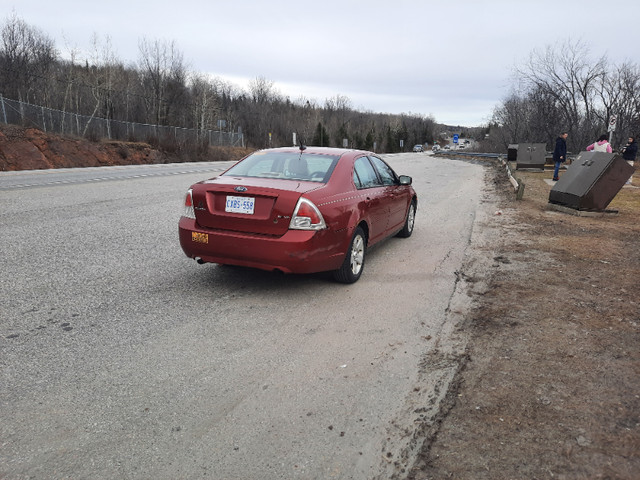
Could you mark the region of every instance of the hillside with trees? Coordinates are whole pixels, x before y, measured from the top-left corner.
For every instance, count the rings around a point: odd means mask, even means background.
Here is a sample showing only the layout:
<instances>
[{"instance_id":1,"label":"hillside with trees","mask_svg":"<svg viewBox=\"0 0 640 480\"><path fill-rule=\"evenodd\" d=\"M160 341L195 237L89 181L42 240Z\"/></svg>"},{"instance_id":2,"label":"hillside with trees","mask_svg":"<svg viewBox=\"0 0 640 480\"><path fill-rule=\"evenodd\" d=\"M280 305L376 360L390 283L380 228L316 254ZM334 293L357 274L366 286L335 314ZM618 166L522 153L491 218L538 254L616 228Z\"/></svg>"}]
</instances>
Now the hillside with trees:
<instances>
[{"instance_id":1,"label":"hillside with trees","mask_svg":"<svg viewBox=\"0 0 640 480\"><path fill-rule=\"evenodd\" d=\"M567 130L569 151L578 152L607 130L609 119L615 114L617 123L612 142L614 146L622 145L628 136L640 134L640 68L634 63L611 64L606 57L592 58L585 44L568 42L531 53L528 61L515 69L510 93L496 106L489 124L472 128L439 125L433 117L413 114L389 114L356 110L348 97L339 94L322 101L303 97L292 99L276 89L273 81L257 76L245 90L225 80L189 70L188 63L174 41L140 39L138 61L128 65L117 58L108 37L93 36L91 52L82 56L75 50L62 55L52 39L44 32L13 14L0 28L0 99L16 102L15 110L31 107L56 112L64 124L67 115L83 116L84 124L77 123L74 135L94 140L111 136L112 131L97 133L89 127L98 121L153 126L153 130L126 140L146 143L165 152L205 159L212 143L211 131L243 139L239 147L252 149L290 145L295 142L323 146L347 146L385 153L408 151L415 144L443 142L454 133L476 140L480 151L504 153L510 143L545 142L550 149L560 132ZM158 133L159 128L196 132L195 138L181 141ZM20 119L22 126L46 129L39 121Z\"/></svg>"},{"instance_id":2,"label":"hillside with trees","mask_svg":"<svg viewBox=\"0 0 640 480\"><path fill-rule=\"evenodd\" d=\"M276 90L272 81L262 77L256 77L245 91L224 80L189 71L184 56L174 41L140 39L137 63L127 65L117 58L107 37L103 39L93 36L91 54L83 59L74 50L63 58L53 40L43 31L26 23L14 14L0 29L0 83L3 97L61 112L71 112L91 118L201 130L220 130L242 133L245 146L252 148L272 147L292 144L294 131L298 142L327 146L347 146L386 152L400 152L401 139L406 149L417 143L432 142L439 131L433 118L416 115L390 114L356 111L347 97L340 95L325 100L323 104L308 98L291 99ZM150 143L163 147L161 140L150 138Z\"/></svg>"}]
</instances>

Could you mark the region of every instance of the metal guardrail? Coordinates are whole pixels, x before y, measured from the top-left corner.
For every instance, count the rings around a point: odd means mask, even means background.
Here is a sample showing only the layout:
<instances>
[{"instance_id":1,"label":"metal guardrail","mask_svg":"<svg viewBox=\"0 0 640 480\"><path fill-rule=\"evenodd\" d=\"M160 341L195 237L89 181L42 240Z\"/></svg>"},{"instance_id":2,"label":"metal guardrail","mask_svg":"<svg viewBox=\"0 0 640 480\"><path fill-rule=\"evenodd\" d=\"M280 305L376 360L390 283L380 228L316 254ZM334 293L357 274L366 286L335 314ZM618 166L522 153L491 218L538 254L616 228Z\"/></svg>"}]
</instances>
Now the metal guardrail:
<instances>
[{"instance_id":1,"label":"metal guardrail","mask_svg":"<svg viewBox=\"0 0 640 480\"><path fill-rule=\"evenodd\" d=\"M491 153L484 153L470 152L458 150L441 150L436 153L439 155L460 155L476 157L489 158L498 158L501 156L507 156L503 154Z\"/></svg>"},{"instance_id":2,"label":"metal guardrail","mask_svg":"<svg viewBox=\"0 0 640 480\"><path fill-rule=\"evenodd\" d=\"M437 152L438 155L453 156L459 156L463 155L468 157L485 158L496 159L506 171L509 181L513 187L517 200L522 200L524 193L525 185L524 181L520 178L515 177L507 159L507 154L490 153L466 152L455 150L453 151L441 151Z\"/></svg>"},{"instance_id":3,"label":"metal guardrail","mask_svg":"<svg viewBox=\"0 0 640 480\"><path fill-rule=\"evenodd\" d=\"M508 161L506 160L505 156L500 156L499 160L505 169L507 173L508 178L513 187L516 194L516 199L521 200L524 194L525 184L523 180L514 176Z\"/></svg>"}]
</instances>

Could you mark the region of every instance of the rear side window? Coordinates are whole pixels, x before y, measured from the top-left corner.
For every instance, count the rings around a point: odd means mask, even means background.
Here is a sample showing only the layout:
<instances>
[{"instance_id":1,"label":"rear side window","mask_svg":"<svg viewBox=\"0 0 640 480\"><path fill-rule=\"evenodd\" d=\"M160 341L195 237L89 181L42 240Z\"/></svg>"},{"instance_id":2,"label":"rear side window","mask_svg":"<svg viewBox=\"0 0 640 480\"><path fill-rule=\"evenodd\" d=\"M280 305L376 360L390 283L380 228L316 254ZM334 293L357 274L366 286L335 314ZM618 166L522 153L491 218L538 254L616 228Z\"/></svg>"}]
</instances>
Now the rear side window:
<instances>
[{"instance_id":1,"label":"rear side window","mask_svg":"<svg viewBox=\"0 0 640 480\"><path fill-rule=\"evenodd\" d=\"M397 177L395 173L384 161L379 158L371 156L370 158L376 169L382 181L383 185L393 185L398 183Z\"/></svg>"},{"instance_id":2,"label":"rear side window","mask_svg":"<svg viewBox=\"0 0 640 480\"><path fill-rule=\"evenodd\" d=\"M367 157L360 157L355 161L354 168L354 183L358 189L374 187L381 185L375 170Z\"/></svg>"}]
</instances>

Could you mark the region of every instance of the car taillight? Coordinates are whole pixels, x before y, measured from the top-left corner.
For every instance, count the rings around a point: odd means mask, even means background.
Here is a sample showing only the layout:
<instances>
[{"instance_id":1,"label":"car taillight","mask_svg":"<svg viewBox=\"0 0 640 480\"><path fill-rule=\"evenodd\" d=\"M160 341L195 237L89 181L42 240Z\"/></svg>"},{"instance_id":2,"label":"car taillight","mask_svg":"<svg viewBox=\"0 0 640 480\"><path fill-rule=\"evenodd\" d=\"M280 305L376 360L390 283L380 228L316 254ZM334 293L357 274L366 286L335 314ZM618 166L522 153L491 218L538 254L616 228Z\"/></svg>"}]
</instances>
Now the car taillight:
<instances>
[{"instance_id":1,"label":"car taillight","mask_svg":"<svg viewBox=\"0 0 640 480\"><path fill-rule=\"evenodd\" d=\"M308 199L301 197L297 204L289 226L290 229L307 230L318 230L326 228L326 225L323 217L318 208Z\"/></svg>"},{"instance_id":2,"label":"car taillight","mask_svg":"<svg viewBox=\"0 0 640 480\"><path fill-rule=\"evenodd\" d=\"M186 195L185 200L185 209L183 215L184 217L192 219L195 219L195 213L193 205L192 193L192 189L189 189Z\"/></svg>"}]
</instances>

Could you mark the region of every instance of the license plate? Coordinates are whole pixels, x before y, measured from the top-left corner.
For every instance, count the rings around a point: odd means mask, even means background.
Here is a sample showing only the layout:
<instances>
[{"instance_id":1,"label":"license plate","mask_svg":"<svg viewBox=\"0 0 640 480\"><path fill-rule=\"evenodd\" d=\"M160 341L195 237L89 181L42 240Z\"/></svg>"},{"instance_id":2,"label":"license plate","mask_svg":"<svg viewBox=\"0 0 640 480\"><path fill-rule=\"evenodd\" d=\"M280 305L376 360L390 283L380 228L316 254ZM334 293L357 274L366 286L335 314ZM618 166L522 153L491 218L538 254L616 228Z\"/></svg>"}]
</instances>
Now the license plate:
<instances>
[{"instance_id":1,"label":"license plate","mask_svg":"<svg viewBox=\"0 0 640 480\"><path fill-rule=\"evenodd\" d=\"M192 241L199 243L209 244L208 243L208 233L192 232Z\"/></svg>"},{"instance_id":2,"label":"license plate","mask_svg":"<svg viewBox=\"0 0 640 480\"><path fill-rule=\"evenodd\" d=\"M254 212L255 198L251 197L247 197L227 196L225 211L232 213L253 214Z\"/></svg>"}]
</instances>

